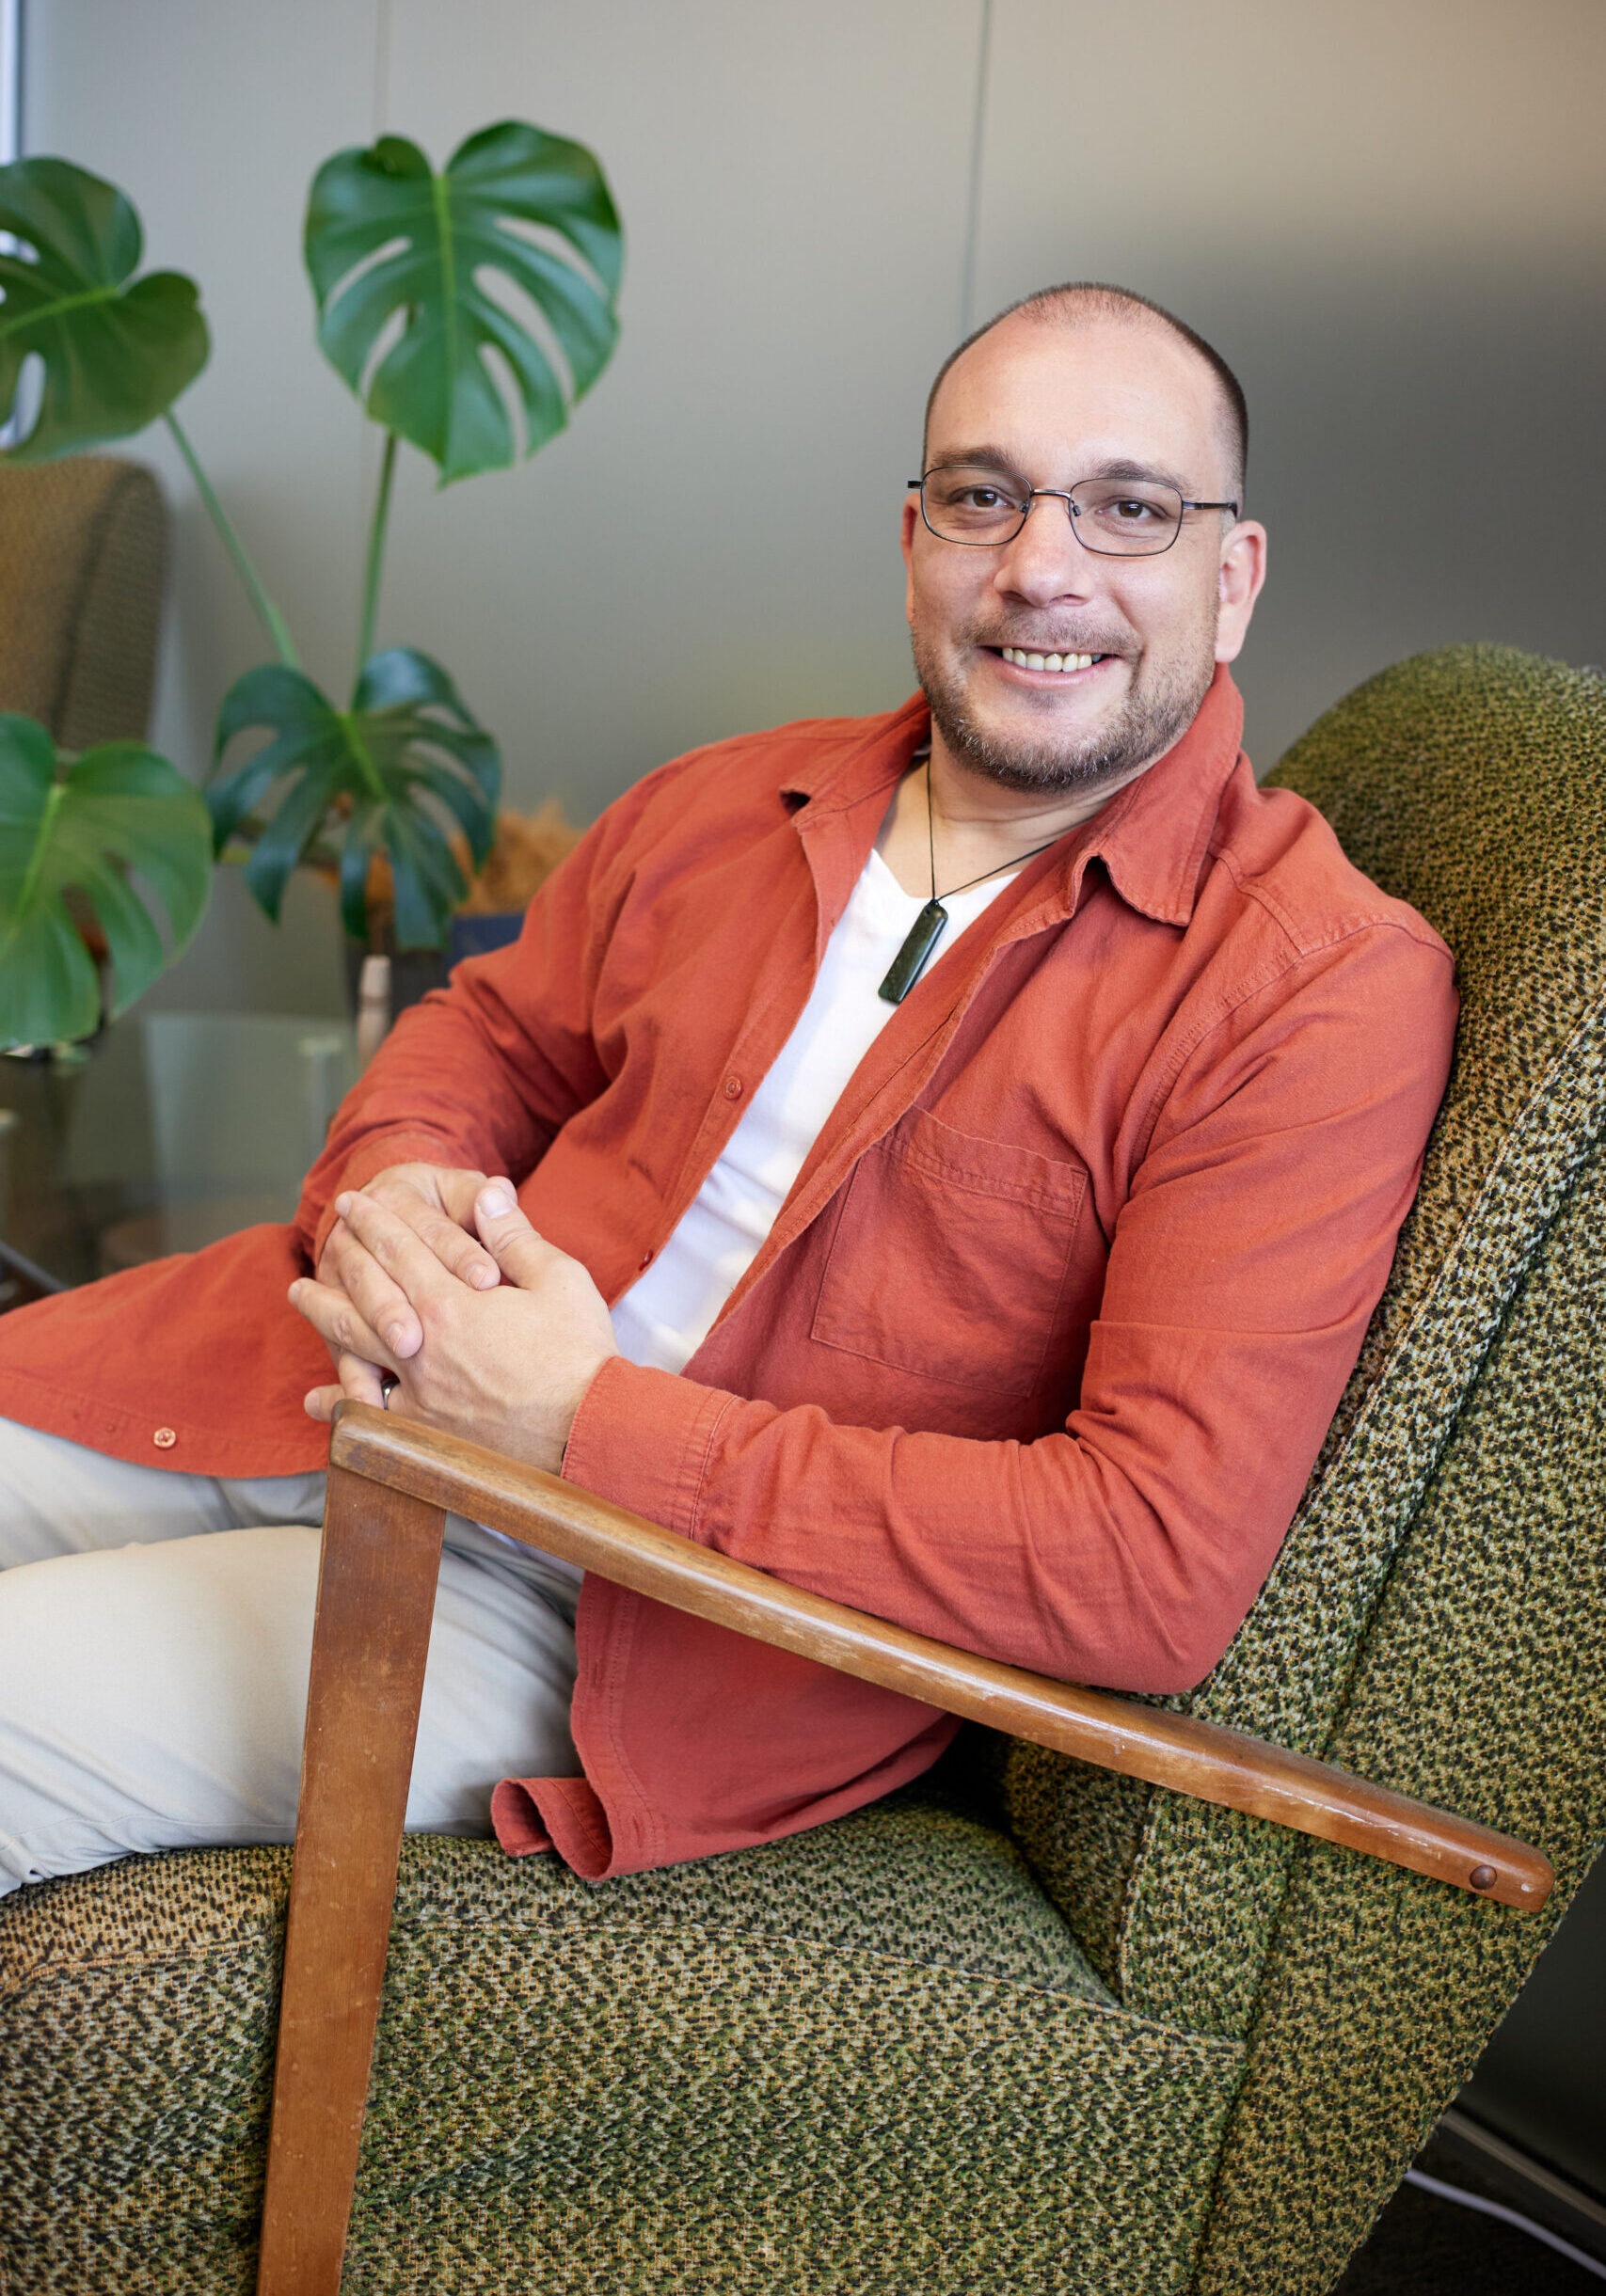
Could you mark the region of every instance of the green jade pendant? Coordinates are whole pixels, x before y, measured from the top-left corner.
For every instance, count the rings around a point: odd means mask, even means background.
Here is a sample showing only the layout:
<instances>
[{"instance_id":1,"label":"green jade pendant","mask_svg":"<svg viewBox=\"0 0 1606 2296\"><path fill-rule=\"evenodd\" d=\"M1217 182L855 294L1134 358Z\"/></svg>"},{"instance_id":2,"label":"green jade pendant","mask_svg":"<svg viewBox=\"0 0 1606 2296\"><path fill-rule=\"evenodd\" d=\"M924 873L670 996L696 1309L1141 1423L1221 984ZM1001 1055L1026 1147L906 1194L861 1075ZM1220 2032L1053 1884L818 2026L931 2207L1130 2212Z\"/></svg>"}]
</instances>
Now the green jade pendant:
<instances>
[{"instance_id":1,"label":"green jade pendant","mask_svg":"<svg viewBox=\"0 0 1606 2296\"><path fill-rule=\"evenodd\" d=\"M948 923L948 912L934 895L920 910L878 990L881 998L895 1005L900 1003L918 978L930 954Z\"/></svg>"}]
</instances>

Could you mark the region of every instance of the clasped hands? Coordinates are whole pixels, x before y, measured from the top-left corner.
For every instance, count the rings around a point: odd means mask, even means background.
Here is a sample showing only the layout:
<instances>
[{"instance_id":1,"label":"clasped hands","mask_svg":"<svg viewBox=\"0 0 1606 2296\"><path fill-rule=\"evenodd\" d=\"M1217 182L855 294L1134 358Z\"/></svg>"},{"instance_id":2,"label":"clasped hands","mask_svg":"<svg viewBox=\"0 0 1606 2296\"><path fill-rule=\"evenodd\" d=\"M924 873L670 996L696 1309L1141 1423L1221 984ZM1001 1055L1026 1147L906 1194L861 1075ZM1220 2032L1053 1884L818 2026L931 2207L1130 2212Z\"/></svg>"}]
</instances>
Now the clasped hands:
<instances>
[{"instance_id":1,"label":"clasped hands","mask_svg":"<svg viewBox=\"0 0 1606 2296\"><path fill-rule=\"evenodd\" d=\"M342 1396L379 1405L384 1372L397 1375L390 1408L557 1474L576 1412L598 1370L617 1350L606 1305L584 1266L540 1237L519 1209L509 1180L415 1163L389 1168L362 1189L342 1194L316 1274L290 1286L289 1300L321 1336L335 1361L339 1384L314 1388L304 1400L309 1416L326 1422Z\"/></svg>"}]
</instances>

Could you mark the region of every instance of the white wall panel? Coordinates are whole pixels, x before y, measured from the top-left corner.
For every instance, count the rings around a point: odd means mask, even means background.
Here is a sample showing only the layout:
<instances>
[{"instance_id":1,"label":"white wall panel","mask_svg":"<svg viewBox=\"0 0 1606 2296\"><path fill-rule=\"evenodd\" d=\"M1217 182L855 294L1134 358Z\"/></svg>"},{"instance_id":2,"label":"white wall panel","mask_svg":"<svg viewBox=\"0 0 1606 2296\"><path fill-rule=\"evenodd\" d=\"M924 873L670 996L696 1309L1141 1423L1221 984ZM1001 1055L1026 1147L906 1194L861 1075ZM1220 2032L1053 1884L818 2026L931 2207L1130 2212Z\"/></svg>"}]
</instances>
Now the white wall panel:
<instances>
[{"instance_id":1,"label":"white wall panel","mask_svg":"<svg viewBox=\"0 0 1606 2296\"><path fill-rule=\"evenodd\" d=\"M396 563L381 619L385 636L437 646L502 737L517 797L556 788L583 817L653 765L692 744L759 722L890 705L912 687L896 531L925 388L956 332L977 53L978 0L814 0L803 9L776 1L594 0L583 10L530 6L523 0L394 0L388 116L441 158L466 132L509 112L583 138L605 161L628 234L621 349L565 435L516 474L490 474L437 494L415 455L399 497Z\"/></svg>"},{"instance_id":2,"label":"white wall panel","mask_svg":"<svg viewBox=\"0 0 1606 2296\"><path fill-rule=\"evenodd\" d=\"M992 260L1022 245L1035 211L1039 258L1051 257L1068 212L1089 218L1117 248L1182 245L1251 261L1296 246L1313 259L1348 264L1415 257L1438 266L1458 255L1475 271L1565 246L1599 252L1603 174L1600 103L1606 81L1606 11L1588 0L994 0L983 245Z\"/></svg>"},{"instance_id":3,"label":"white wall panel","mask_svg":"<svg viewBox=\"0 0 1606 2296\"><path fill-rule=\"evenodd\" d=\"M1244 380L1251 409L1250 507L1271 529L1270 578L1240 669L1251 752L1264 768L1331 700L1391 659L1454 640L1494 639L1574 659L1602 659L1601 597L1606 588L1606 140L1597 123L1606 75L1606 11L1589 0L1358 0L1291 7L1280 0L994 0L978 249L977 318L1043 283L1073 277L1113 278L1162 300L1215 341Z\"/></svg>"}]
</instances>

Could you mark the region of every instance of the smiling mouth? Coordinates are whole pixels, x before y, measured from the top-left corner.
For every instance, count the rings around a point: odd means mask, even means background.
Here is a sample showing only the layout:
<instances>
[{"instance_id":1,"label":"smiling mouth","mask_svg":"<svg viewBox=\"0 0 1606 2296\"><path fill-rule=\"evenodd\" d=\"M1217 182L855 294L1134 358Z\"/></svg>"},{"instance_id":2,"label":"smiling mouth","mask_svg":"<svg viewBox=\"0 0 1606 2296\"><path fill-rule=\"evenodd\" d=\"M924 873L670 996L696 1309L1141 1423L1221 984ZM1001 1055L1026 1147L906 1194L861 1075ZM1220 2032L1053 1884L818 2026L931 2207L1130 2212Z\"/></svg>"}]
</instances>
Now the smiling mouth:
<instances>
[{"instance_id":1,"label":"smiling mouth","mask_svg":"<svg viewBox=\"0 0 1606 2296\"><path fill-rule=\"evenodd\" d=\"M1044 671L1063 674L1087 670L1110 657L1096 653L1042 653L1012 646L989 648L1012 666L1033 671Z\"/></svg>"}]
</instances>

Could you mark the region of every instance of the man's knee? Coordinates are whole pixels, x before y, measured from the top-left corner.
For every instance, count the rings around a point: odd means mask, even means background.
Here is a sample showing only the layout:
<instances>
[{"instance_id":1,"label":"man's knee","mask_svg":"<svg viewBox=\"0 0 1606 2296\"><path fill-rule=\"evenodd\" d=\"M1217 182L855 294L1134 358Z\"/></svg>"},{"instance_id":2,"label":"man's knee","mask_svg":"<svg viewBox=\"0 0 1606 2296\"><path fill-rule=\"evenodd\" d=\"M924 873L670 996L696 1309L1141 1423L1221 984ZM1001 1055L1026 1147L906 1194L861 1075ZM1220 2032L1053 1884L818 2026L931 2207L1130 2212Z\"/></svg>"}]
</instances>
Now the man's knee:
<instances>
[{"instance_id":1,"label":"man's knee","mask_svg":"<svg viewBox=\"0 0 1606 2296\"><path fill-rule=\"evenodd\" d=\"M317 1531L289 1525L132 1544L97 1553L62 1555L11 1570L0 1578L0 1858L15 1880L78 1869L127 1852L214 1842L287 1840L294 1824L318 1566Z\"/></svg>"},{"instance_id":2,"label":"man's knee","mask_svg":"<svg viewBox=\"0 0 1606 2296\"><path fill-rule=\"evenodd\" d=\"M151 1544L268 1524L316 1524L321 1520L325 1477L320 1474L225 1481L128 1462L15 1421L0 1418L0 1570L67 1555L86 1554L133 1544Z\"/></svg>"}]
</instances>

